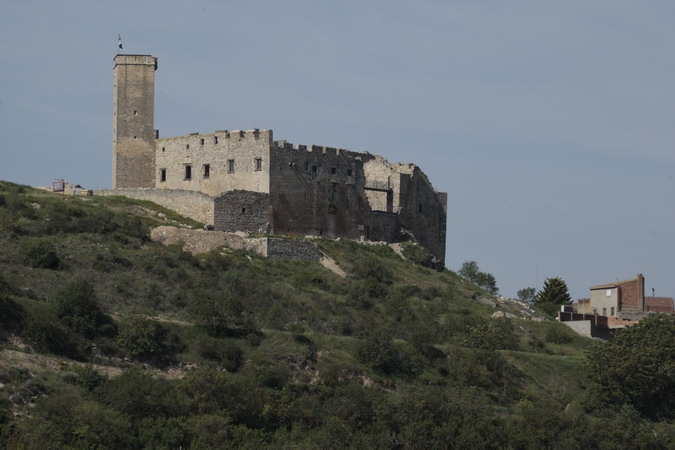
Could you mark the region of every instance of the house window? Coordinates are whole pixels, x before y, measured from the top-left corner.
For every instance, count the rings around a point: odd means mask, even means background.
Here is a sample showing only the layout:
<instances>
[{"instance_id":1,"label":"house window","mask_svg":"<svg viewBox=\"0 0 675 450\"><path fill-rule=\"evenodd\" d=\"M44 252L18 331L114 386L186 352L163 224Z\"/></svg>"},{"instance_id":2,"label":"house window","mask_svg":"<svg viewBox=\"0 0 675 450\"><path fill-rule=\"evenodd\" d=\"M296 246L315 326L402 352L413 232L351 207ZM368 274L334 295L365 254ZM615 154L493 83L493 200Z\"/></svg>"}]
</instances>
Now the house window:
<instances>
[{"instance_id":1,"label":"house window","mask_svg":"<svg viewBox=\"0 0 675 450\"><path fill-rule=\"evenodd\" d=\"M191 165L185 165L185 178L186 180L190 180L191 178Z\"/></svg>"},{"instance_id":2,"label":"house window","mask_svg":"<svg viewBox=\"0 0 675 450\"><path fill-rule=\"evenodd\" d=\"M612 290L611 289L607 289L606 292L606 297L611 297L612 293Z\"/></svg>"},{"instance_id":3,"label":"house window","mask_svg":"<svg viewBox=\"0 0 675 450\"><path fill-rule=\"evenodd\" d=\"M209 178L210 174L210 164L204 164L203 167L203 178Z\"/></svg>"},{"instance_id":4,"label":"house window","mask_svg":"<svg viewBox=\"0 0 675 450\"><path fill-rule=\"evenodd\" d=\"M227 172L229 173L233 173L235 169L235 163L233 159L229 159L228 161L227 159Z\"/></svg>"},{"instance_id":5,"label":"house window","mask_svg":"<svg viewBox=\"0 0 675 450\"><path fill-rule=\"evenodd\" d=\"M262 169L262 159L260 158L255 158L255 170L257 171L261 171Z\"/></svg>"},{"instance_id":6,"label":"house window","mask_svg":"<svg viewBox=\"0 0 675 450\"><path fill-rule=\"evenodd\" d=\"M611 311L610 314L612 316L616 315L615 314L615 307L611 307L610 310Z\"/></svg>"},{"instance_id":7,"label":"house window","mask_svg":"<svg viewBox=\"0 0 675 450\"><path fill-rule=\"evenodd\" d=\"M160 182L165 182L166 180L166 169L160 169Z\"/></svg>"},{"instance_id":8,"label":"house window","mask_svg":"<svg viewBox=\"0 0 675 450\"><path fill-rule=\"evenodd\" d=\"M332 167L331 170L331 174L333 175L337 174L337 169L336 167Z\"/></svg>"},{"instance_id":9,"label":"house window","mask_svg":"<svg viewBox=\"0 0 675 450\"><path fill-rule=\"evenodd\" d=\"M606 308L602 308L602 316L606 316L606 310L607 310Z\"/></svg>"}]
</instances>

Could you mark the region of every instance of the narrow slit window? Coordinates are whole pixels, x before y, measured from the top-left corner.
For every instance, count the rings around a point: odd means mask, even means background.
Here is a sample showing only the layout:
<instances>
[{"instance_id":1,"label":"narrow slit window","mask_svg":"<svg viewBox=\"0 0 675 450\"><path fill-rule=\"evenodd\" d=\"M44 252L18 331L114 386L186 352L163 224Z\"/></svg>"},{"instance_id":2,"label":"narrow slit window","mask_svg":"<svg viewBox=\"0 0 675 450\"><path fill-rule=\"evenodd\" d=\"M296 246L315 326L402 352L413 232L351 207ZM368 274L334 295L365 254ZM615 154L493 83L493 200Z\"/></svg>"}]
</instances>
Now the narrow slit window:
<instances>
[{"instance_id":1,"label":"narrow slit window","mask_svg":"<svg viewBox=\"0 0 675 450\"><path fill-rule=\"evenodd\" d=\"M210 164L204 164L203 167L203 178L209 178L210 174Z\"/></svg>"},{"instance_id":2,"label":"narrow slit window","mask_svg":"<svg viewBox=\"0 0 675 450\"><path fill-rule=\"evenodd\" d=\"M418 204L418 211L419 213L423 212L423 206L422 204Z\"/></svg>"},{"instance_id":3,"label":"narrow slit window","mask_svg":"<svg viewBox=\"0 0 675 450\"><path fill-rule=\"evenodd\" d=\"M190 145L188 144L186 144L186 149L189 149L190 147Z\"/></svg>"},{"instance_id":4,"label":"narrow slit window","mask_svg":"<svg viewBox=\"0 0 675 450\"><path fill-rule=\"evenodd\" d=\"M185 178L186 180L190 180L191 178L191 165L186 165L185 168Z\"/></svg>"},{"instance_id":5,"label":"narrow slit window","mask_svg":"<svg viewBox=\"0 0 675 450\"><path fill-rule=\"evenodd\" d=\"M233 173L235 169L235 163L233 159L231 159L227 161L227 169L228 173Z\"/></svg>"},{"instance_id":6,"label":"narrow slit window","mask_svg":"<svg viewBox=\"0 0 675 450\"><path fill-rule=\"evenodd\" d=\"M165 182L166 180L166 169L160 169L160 182Z\"/></svg>"},{"instance_id":7,"label":"narrow slit window","mask_svg":"<svg viewBox=\"0 0 675 450\"><path fill-rule=\"evenodd\" d=\"M246 208L241 208L241 213L244 214L246 213Z\"/></svg>"},{"instance_id":8,"label":"narrow slit window","mask_svg":"<svg viewBox=\"0 0 675 450\"><path fill-rule=\"evenodd\" d=\"M200 145L201 145L203 146L205 142L204 138L201 138L200 141Z\"/></svg>"},{"instance_id":9,"label":"narrow slit window","mask_svg":"<svg viewBox=\"0 0 675 450\"><path fill-rule=\"evenodd\" d=\"M304 165L304 169L307 173L309 170L309 162L305 162Z\"/></svg>"},{"instance_id":10,"label":"narrow slit window","mask_svg":"<svg viewBox=\"0 0 675 450\"><path fill-rule=\"evenodd\" d=\"M332 167L331 169L331 173L332 175L336 175L337 173L337 169L336 167Z\"/></svg>"},{"instance_id":11,"label":"narrow slit window","mask_svg":"<svg viewBox=\"0 0 675 450\"><path fill-rule=\"evenodd\" d=\"M256 171L261 171L262 169L262 159L260 158L255 158L254 164L255 170Z\"/></svg>"},{"instance_id":12,"label":"narrow slit window","mask_svg":"<svg viewBox=\"0 0 675 450\"><path fill-rule=\"evenodd\" d=\"M214 138L214 144L218 144L218 138L216 135Z\"/></svg>"}]
</instances>

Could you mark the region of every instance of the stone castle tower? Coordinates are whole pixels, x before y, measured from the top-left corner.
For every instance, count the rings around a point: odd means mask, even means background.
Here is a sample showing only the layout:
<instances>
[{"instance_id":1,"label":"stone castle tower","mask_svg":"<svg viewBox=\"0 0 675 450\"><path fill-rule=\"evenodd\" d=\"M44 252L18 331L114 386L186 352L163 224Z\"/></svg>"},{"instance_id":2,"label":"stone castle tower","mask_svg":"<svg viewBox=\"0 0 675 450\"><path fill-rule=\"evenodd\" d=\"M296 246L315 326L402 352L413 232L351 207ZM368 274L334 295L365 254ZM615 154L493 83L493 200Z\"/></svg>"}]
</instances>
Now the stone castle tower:
<instances>
[{"instance_id":1,"label":"stone castle tower","mask_svg":"<svg viewBox=\"0 0 675 450\"><path fill-rule=\"evenodd\" d=\"M156 132L154 128L154 90L155 72L157 68L157 58L149 55L117 55L114 60L113 115L113 147L112 184L113 188L155 188L155 146Z\"/></svg>"}]
</instances>

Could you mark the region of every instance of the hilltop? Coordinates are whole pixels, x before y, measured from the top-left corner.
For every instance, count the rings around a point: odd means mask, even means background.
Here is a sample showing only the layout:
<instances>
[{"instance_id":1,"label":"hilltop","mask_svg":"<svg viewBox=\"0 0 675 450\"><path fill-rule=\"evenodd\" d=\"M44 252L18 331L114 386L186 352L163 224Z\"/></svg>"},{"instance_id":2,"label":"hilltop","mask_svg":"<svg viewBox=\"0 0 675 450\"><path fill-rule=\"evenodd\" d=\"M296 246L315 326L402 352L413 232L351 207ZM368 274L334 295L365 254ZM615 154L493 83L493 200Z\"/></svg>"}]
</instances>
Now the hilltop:
<instances>
[{"instance_id":1,"label":"hilltop","mask_svg":"<svg viewBox=\"0 0 675 450\"><path fill-rule=\"evenodd\" d=\"M400 255L389 246L360 244L350 240L314 240L347 276L330 271L317 262L267 259L251 252L223 248L195 256L176 245L164 246L150 240L150 229L161 225L198 228L202 225L152 203L119 197L63 196L5 182L0 184L0 443L9 448L179 448L245 447L250 448L415 448L476 447L480 448L669 446L675 442L673 422L652 422L629 408L605 408L596 397L585 353L595 344L552 320L533 321L514 303L498 301L452 272L428 267L429 253L412 242L402 244Z\"/></svg>"}]
</instances>

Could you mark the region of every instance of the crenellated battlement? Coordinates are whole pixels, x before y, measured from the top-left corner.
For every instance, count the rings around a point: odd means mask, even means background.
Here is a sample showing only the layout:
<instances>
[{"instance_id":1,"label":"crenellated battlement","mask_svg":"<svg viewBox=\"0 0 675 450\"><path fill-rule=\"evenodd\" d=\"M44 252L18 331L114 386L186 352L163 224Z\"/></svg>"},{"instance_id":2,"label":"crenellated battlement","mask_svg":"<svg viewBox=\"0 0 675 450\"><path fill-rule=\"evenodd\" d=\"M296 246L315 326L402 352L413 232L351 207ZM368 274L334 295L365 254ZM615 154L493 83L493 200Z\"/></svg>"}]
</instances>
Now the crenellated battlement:
<instances>
[{"instance_id":1,"label":"crenellated battlement","mask_svg":"<svg viewBox=\"0 0 675 450\"><path fill-rule=\"evenodd\" d=\"M205 140L208 138L210 142L219 143L220 139L227 140L260 140L272 142L273 136L273 130L248 129L250 130L217 130L213 133L201 134L203 133L194 132L187 135L162 138L156 139L159 142L193 141L197 142L201 139Z\"/></svg>"},{"instance_id":2,"label":"crenellated battlement","mask_svg":"<svg viewBox=\"0 0 675 450\"><path fill-rule=\"evenodd\" d=\"M273 142L274 149L295 150L301 152L316 153L332 155L341 155L355 157L361 155L368 155L368 152L358 152L339 148L316 145L311 145L293 144L283 140L277 140Z\"/></svg>"}]
</instances>

